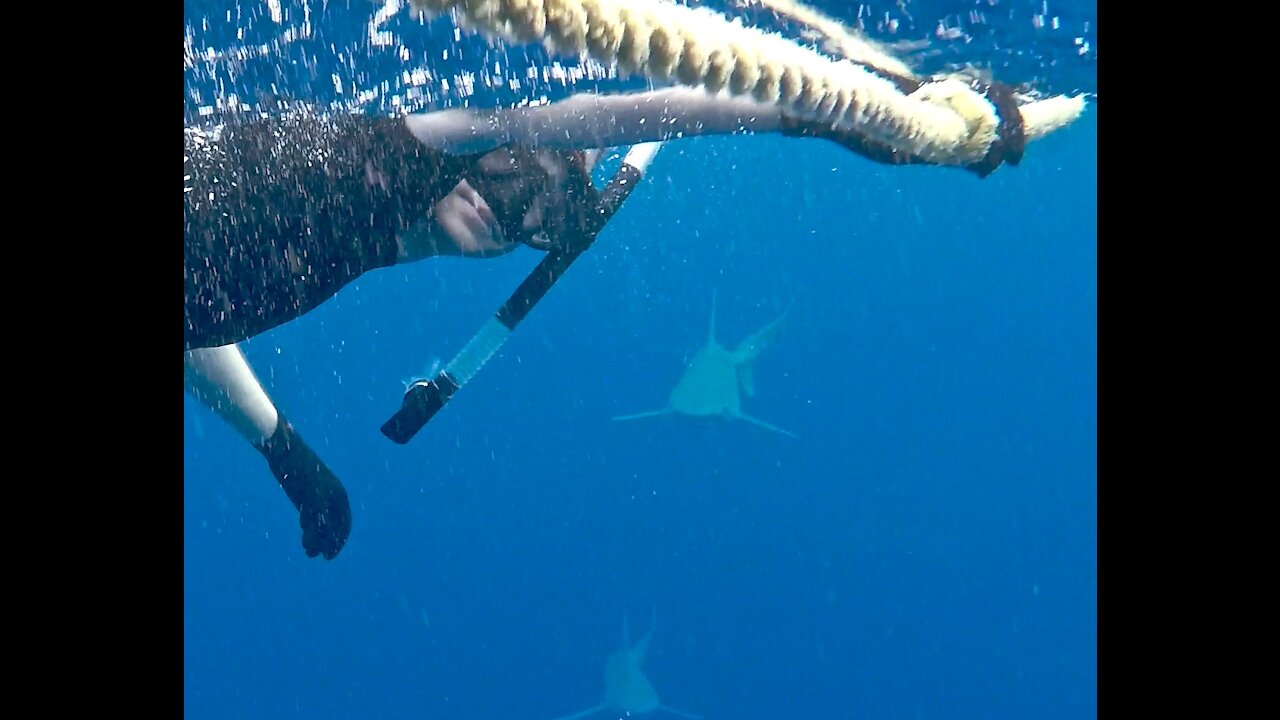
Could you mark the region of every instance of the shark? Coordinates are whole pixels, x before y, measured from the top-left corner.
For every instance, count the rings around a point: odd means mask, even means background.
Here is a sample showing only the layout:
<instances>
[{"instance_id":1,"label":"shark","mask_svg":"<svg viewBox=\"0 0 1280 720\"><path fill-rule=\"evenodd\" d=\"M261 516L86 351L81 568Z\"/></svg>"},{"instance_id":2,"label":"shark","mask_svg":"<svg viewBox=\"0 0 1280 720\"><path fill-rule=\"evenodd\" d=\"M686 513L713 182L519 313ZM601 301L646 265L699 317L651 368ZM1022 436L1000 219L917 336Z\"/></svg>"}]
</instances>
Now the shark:
<instances>
[{"instance_id":1,"label":"shark","mask_svg":"<svg viewBox=\"0 0 1280 720\"><path fill-rule=\"evenodd\" d=\"M718 417L744 421L777 433L798 439L798 435L742 412L742 396L755 397L755 386L752 364L759 355L773 343L788 313L786 312L756 332L746 338L731 350L720 344L716 336L716 296L713 291L709 334L706 344L693 356L676 385L669 395L666 406L660 409L614 417L615 422L676 414L693 417Z\"/></svg>"},{"instance_id":2,"label":"shark","mask_svg":"<svg viewBox=\"0 0 1280 720\"><path fill-rule=\"evenodd\" d=\"M648 632L633 645L630 639L627 618L623 617L623 646L607 659L605 666L605 691L603 700L600 704L579 712L559 717L553 720L579 720L608 710L623 717L641 715L661 710L667 713L692 720L701 720L702 716L673 708L663 704L644 672L642 667L656 624L656 611Z\"/></svg>"}]
</instances>

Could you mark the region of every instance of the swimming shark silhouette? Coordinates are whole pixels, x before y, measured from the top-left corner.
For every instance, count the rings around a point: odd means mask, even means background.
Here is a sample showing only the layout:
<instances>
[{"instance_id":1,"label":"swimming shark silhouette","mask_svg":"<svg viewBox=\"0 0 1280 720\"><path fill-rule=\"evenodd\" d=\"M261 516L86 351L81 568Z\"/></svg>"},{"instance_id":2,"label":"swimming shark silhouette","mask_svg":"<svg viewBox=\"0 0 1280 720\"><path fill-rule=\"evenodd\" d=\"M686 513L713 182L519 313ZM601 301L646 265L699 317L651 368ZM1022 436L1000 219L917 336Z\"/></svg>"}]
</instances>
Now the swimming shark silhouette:
<instances>
[{"instance_id":1,"label":"swimming shark silhouette","mask_svg":"<svg viewBox=\"0 0 1280 720\"><path fill-rule=\"evenodd\" d=\"M645 714L659 710L693 720L701 720L702 716L663 705L642 668L648 646L656 625L656 614L655 610L649 631L635 645L631 644L626 616L623 620L623 647L608 658L605 667L605 694L603 702L593 707L573 714L555 718L555 720L577 720L605 711L613 711L625 716Z\"/></svg>"},{"instance_id":2,"label":"swimming shark silhouette","mask_svg":"<svg viewBox=\"0 0 1280 720\"><path fill-rule=\"evenodd\" d=\"M740 420L798 439L796 434L741 412L741 393L753 398L755 392L752 363L775 339L786 316L786 312L760 330L746 338L732 351L719 344L715 335L716 297L713 292L709 337L706 345L695 354L675 387L670 393L666 407L656 410L614 417L615 422L674 414L697 417L721 417Z\"/></svg>"}]
</instances>

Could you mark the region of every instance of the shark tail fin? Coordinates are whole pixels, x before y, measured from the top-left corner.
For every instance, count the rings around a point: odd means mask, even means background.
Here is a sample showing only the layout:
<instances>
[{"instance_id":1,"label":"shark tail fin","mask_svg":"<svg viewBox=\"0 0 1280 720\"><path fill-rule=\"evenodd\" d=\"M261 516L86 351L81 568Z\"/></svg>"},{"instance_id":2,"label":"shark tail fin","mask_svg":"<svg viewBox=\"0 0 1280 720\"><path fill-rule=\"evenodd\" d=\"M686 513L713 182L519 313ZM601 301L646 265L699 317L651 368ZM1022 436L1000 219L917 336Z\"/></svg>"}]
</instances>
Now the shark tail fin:
<instances>
[{"instance_id":1,"label":"shark tail fin","mask_svg":"<svg viewBox=\"0 0 1280 720\"><path fill-rule=\"evenodd\" d=\"M760 354L774 343L790 310L784 312L774 320L756 332L744 339L734 350L735 361L740 364L746 364L755 360Z\"/></svg>"}]
</instances>

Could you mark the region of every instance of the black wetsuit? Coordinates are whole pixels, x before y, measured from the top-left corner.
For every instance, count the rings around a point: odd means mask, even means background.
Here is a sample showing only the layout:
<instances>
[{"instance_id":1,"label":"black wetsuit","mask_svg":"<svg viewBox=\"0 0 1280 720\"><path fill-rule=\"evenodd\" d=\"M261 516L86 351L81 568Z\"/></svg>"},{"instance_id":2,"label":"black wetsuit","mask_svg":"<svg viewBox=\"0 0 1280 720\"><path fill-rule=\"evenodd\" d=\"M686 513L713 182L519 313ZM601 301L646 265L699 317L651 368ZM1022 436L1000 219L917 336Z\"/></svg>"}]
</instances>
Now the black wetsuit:
<instances>
[{"instance_id":1,"label":"black wetsuit","mask_svg":"<svg viewBox=\"0 0 1280 720\"><path fill-rule=\"evenodd\" d=\"M282 117L237 122L211 132L188 129L185 133L185 303L184 350L235 343L274 328L317 307L366 271L396 263L398 234L427 217L432 206L451 191L476 163L476 156L453 156L425 146L411 136L402 119L344 115L329 117L303 111Z\"/></svg>"}]
</instances>

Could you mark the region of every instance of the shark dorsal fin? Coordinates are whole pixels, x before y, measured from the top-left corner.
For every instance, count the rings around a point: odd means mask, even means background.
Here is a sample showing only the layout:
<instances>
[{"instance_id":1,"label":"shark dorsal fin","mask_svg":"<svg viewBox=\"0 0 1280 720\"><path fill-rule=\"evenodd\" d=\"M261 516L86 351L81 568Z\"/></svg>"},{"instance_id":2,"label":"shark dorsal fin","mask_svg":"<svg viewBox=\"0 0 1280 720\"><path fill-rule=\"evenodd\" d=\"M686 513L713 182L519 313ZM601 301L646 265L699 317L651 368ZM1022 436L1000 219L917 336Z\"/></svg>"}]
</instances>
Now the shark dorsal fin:
<instances>
[{"instance_id":1,"label":"shark dorsal fin","mask_svg":"<svg viewBox=\"0 0 1280 720\"><path fill-rule=\"evenodd\" d=\"M709 331L707 345L714 345L716 342L716 315L717 291L713 289L711 305L711 309L709 325Z\"/></svg>"}]
</instances>

